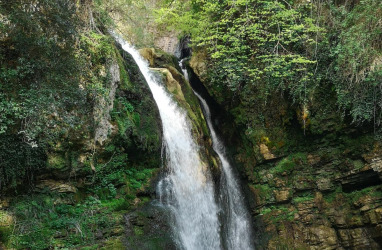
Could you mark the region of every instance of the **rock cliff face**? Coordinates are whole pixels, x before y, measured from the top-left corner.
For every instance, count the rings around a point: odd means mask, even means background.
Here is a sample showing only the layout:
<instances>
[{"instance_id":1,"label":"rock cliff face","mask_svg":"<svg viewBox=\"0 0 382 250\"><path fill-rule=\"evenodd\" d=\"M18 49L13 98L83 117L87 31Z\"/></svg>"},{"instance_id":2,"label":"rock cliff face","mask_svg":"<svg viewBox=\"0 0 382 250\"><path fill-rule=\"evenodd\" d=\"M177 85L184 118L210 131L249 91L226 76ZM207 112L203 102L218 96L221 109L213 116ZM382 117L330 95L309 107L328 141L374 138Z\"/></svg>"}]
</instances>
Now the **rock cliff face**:
<instances>
[{"instance_id":1,"label":"rock cliff face","mask_svg":"<svg viewBox=\"0 0 382 250\"><path fill-rule=\"evenodd\" d=\"M300 108L295 106L287 97L271 97L262 113L262 121L250 131L237 121L248 111L241 108L240 103L227 93L221 93L218 86L210 85L208 79L208 61L202 51L196 51L190 60L189 65L205 86L211 97L217 101L222 112L215 114L215 121L229 146L231 153L242 176L252 212L255 228L257 249L382 249L382 192L381 159L382 155L381 144L367 128L353 127L339 117L335 110L318 103L310 109L315 111L309 116L306 128L301 127L300 117L304 115ZM321 94L323 102L333 104L328 94Z\"/></svg>"},{"instance_id":2,"label":"rock cliff face","mask_svg":"<svg viewBox=\"0 0 382 250\"><path fill-rule=\"evenodd\" d=\"M28 186L21 182L26 181L20 177L12 187L1 186L0 209L0 248L26 248L39 249L43 248L94 245L108 249L124 249L125 223L124 214L149 201L153 195L152 183L159 172L161 165L161 124L157 107L149 89L133 59L118 49L118 45L107 44L113 48L110 52L111 59L98 67L105 69L100 75L106 79L102 94L88 100L86 104L90 106L92 111L79 117L83 122L80 128L69 131L47 145L33 150L14 135L0 138L3 142L7 139L10 146L1 153L8 153L8 157L16 162L21 162L28 152L35 152L26 157L25 162L33 163L38 162L40 168L27 168ZM66 110L53 114L55 119L60 119L60 114ZM14 222L22 223L22 227ZM16 149L23 149L18 153Z\"/></svg>"},{"instance_id":3,"label":"rock cliff face","mask_svg":"<svg viewBox=\"0 0 382 250\"><path fill-rule=\"evenodd\" d=\"M167 53L175 55L177 49L179 45L179 39L178 39L176 34L171 34L171 33L166 36L161 36L154 40L154 46L162 50Z\"/></svg>"},{"instance_id":4,"label":"rock cliff face","mask_svg":"<svg viewBox=\"0 0 382 250\"><path fill-rule=\"evenodd\" d=\"M360 249L379 249L382 240L381 227L381 214L382 197L381 180L378 172L373 170L372 166L377 162L381 154L379 150L380 145L377 144L364 149L365 154L359 158L353 158L354 151L349 144L345 147L324 149L309 153L292 154L274 163L266 162L255 167L250 186L253 199L253 209L255 220L260 224L265 223L265 230L258 235L268 235L269 242L264 241L264 245L271 249L276 249L278 245L286 245L294 248L303 247L314 249L339 249L343 248Z\"/></svg>"},{"instance_id":5,"label":"rock cliff face","mask_svg":"<svg viewBox=\"0 0 382 250\"><path fill-rule=\"evenodd\" d=\"M102 145L109 135L113 134L113 130L114 128L110 122L111 120L111 116L110 114L113 109L115 99L116 91L120 82L120 70L119 66L115 60L110 65L109 72L110 76L109 87L108 85L109 93L106 97L103 96L98 99L94 108L94 120L96 124L94 139L96 143Z\"/></svg>"}]
</instances>

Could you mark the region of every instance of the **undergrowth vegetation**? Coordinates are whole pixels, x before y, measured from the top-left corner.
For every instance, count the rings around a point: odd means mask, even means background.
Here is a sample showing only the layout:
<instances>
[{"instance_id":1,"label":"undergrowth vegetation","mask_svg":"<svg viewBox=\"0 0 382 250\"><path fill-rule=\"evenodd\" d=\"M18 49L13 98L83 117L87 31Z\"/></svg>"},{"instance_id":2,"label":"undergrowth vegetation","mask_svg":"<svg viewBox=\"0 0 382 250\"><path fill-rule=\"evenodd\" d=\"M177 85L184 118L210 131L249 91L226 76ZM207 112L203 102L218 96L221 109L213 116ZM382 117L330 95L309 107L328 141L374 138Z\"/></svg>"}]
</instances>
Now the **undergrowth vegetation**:
<instances>
[{"instance_id":1,"label":"undergrowth vegetation","mask_svg":"<svg viewBox=\"0 0 382 250\"><path fill-rule=\"evenodd\" d=\"M56 247L69 248L91 246L98 246L99 240L123 234L124 230L124 222L123 215L130 209L135 206L137 192L142 191L147 188L148 182L155 170L147 169L138 170L121 166L126 160L118 156L108 167L103 167L97 176L93 185L82 189L73 194L66 194L42 190L38 193L30 196L20 196L12 200L12 207L10 211L15 219L13 225L6 227L0 227L4 232L2 241L8 246L18 249L44 249ZM144 203L146 197L141 197Z\"/></svg>"}]
</instances>

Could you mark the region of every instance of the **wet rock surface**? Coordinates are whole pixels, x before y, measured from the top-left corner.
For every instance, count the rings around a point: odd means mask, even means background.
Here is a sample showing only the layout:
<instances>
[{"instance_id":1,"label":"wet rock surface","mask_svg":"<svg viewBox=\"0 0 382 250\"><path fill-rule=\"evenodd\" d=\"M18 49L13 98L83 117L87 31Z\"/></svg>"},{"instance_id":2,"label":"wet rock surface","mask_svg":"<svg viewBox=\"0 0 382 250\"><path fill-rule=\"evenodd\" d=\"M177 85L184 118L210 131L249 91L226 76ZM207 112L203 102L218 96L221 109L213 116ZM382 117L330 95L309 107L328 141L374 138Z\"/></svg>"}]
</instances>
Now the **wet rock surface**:
<instances>
[{"instance_id":1,"label":"wet rock surface","mask_svg":"<svg viewBox=\"0 0 382 250\"><path fill-rule=\"evenodd\" d=\"M255 96L250 110L245 109L245 104L226 93L221 91L220 86L212 85L209 78L212 74L207 67L208 60L201 49L193 54L189 64L211 96L227 114L218 117L222 133L231 146L230 150L247 185L246 190L253 216L256 235L256 249L382 249L381 224L379 213L382 206L382 160L381 142L371 133L351 126L339 118L336 110L318 104L310 108L315 111L310 114L307 131L301 129L301 112L286 98L278 96L270 97L263 108L258 102ZM252 120L243 119L250 113L254 115ZM334 107L335 103L330 98L326 101ZM227 119L231 114L237 121ZM323 113L326 118L322 121Z\"/></svg>"},{"instance_id":2,"label":"wet rock surface","mask_svg":"<svg viewBox=\"0 0 382 250\"><path fill-rule=\"evenodd\" d=\"M277 249L281 245L296 248L319 249L382 249L382 218L381 214L382 208L382 186L377 172L372 169L368 163L363 163L362 166L357 165L358 160L352 161L356 164L348 164L350 160L346 160L339 164L334 160L333 162L321 161L318 156L313 163L311 154L306 160L300 161L296 159L291 159L295 163L292 170L286 176L287 169L278 169L282 160L273 167L260 171L251 189L256 201L252 204L255 217L263 221L266 226L265 230L268 235L272 235L266 245L259 246L260 249ZM371 162L379 162L372 158ZM346 172L344 165L348 167Z\"/></svg>"},{"instance_id":3,"label":"wet rock surface","mask_svg":"<svg viewBox=\"0 0 382 250\"><path fill-rule=\"evenodd\" d=\"M126 245L128 249L143 249L141 250L160 249L173 250L178 249L175 244L174 241L169 223L168 213L158 204L151 202L136 210L124 216L126 225Z\"/></svg>"}]
</instances>

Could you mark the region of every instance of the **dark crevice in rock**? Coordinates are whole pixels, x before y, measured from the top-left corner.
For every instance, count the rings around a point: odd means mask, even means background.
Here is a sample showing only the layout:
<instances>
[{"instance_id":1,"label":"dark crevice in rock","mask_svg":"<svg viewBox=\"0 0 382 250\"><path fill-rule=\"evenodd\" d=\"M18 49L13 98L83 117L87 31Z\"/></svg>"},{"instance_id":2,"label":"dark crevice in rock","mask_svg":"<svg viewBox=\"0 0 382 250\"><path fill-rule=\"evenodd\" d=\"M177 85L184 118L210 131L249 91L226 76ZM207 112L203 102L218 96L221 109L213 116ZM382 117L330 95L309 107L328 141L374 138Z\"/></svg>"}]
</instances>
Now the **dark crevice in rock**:
<instances>
[{"instance_id":1,"label":"dark crevice in rock","mask_svg":"<svg viewBox=\"0 0 382 250\"><path fill-rule=\"evenodd\" d=\"M348 193L356 190L360 190L371 186L374 186L382 184L382 180L379 177L378 173L373 170L374 169L370 169L365 171L364 171L353 174L343 177L338 180L341 182L342 188L343 191Z\"/></svg>"},{"instance_id":2,"label":"dark crevice in rock","mask_svg":"<svg viewBox=\"0 0 382 250\"><path fill-rule=\"evenodd\" d=\"M179 41L177 48L175 52L175 56L179 59L187 58L191 56L191 47L189 46L190 44L190 37L188 36L183 36Z\"/></svg>"},{"instance_id":3,"label":"dark crevice in rock","mask_svg":"<svg viewBox=\"0 0 382 250\"><path fill-rule=\"evenodd\" d=\"M189 81L192 88L195 91L205 100L210 108L211 116L213 125L219 134L221 134L220 128L227 119L227 115L220 105L215 101L208 91L199 78L190 67L186 67L189 73Z\"/></svg>"}]
</instances>

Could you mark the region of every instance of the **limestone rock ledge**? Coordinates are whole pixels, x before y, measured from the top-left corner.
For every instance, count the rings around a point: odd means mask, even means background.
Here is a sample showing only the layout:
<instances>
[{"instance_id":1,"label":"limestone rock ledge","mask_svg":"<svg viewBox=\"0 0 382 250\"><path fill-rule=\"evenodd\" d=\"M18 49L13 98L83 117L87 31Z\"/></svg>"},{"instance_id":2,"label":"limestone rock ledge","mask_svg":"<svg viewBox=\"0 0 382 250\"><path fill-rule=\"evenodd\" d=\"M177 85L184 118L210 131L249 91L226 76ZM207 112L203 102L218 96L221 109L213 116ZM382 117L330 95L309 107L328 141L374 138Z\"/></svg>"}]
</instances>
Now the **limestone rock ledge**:
<instances>
[{"instance_id":1,"label":"limestone rock ledge","mask_svg":"<svg viewBox=\"0 0 382 250\"><path fill-rule=\"evenodd\" d=\"M254 217L258 224L265 224L265 229L259 234L263 236L268 235L269 239L263 247L267 249L278 249L281 244L292 248L313 249L382 249L382 181L379 177L378 167L380 156L370 159L370 164L366 162L360 163L358 159L352 162L346 161L341 164L337 161L325 161L311 155L301 162L294 157L293 170L284 169L280 169L280 164L275 163L276 167L262 170L251 189L252 193L255 198L253 209ZM313 162L313 158L318 159Z\"/></svg>"},{"instance_id":2,"label":"limestone rock ledge","mask_svg":"<svg viewBox=\"0 0 382 250\"><path fill-rule=\"evenodd\" d=\"M177 58L162 51L156 50L152 48L145 48L140 50L141 56L147 60L152 70L156 71L163 76L162 77L164 83L168 90L174 97L174 98L182 109L186 111L189 118L192 123L192 132L197 141L198 145L202 146L200 151L203 162L204 160L204 165L212 166L212 171L217 173L219 170L218 160L212 148L212 142L208 139L209 131L202 111L198 99L194 94L191 85L184 77L182 73L180 73L181 69L179 68Z\"/></svg>"},{"instance_id":3,"label":"limestone rock ledge","mask_svg":"<svg viewBox=\"0 0 382 250\"><path fill-rule=\"evenodd\" d=\"M96 125L95 131L94 140L101 145L102 145L115 130L116 128L110 123L111 119L110 113L113 110L116 91L120 82L120 70L119 66L115 60L110 64L109 71L110 75L110 79L108 89L109 93L108 93L107 97L103 96L99 97L94 108L94 118Z\"/></svg>"}]
</instances>

